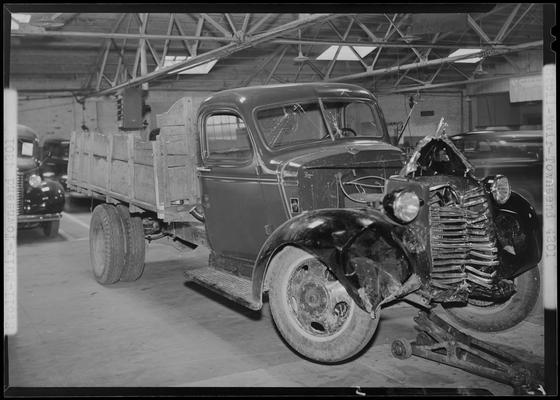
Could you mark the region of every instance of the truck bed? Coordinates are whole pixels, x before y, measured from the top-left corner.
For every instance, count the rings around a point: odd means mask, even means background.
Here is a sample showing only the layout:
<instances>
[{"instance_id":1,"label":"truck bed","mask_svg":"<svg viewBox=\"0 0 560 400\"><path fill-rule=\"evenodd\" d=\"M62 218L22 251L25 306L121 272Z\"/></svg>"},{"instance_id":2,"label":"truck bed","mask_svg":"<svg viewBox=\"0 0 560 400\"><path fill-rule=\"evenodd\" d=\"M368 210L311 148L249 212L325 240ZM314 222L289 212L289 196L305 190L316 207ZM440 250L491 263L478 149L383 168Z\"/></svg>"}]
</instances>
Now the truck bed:
<instances>
[{"instance_id":1,"label":"truck bed","mask_svg":"<svg viewBox=\"0 0 560 400\"><path fill-rule=\"evenodd\" d=\"M168 112L157 116L160 133L154 140L146 140L140 131L106 133L94 132L73 132L71 137L68 170L68 184L69 188L109 202L120 201L141 209L157 213L158 217L168 222L179 221L192 221L192 217L188 214L188 210L200 201L200 191L196 168L197 164L198 144L196 128L196 111L200 102L190 98L183 98L174 104Z\"/></svg>"}]
</instances>

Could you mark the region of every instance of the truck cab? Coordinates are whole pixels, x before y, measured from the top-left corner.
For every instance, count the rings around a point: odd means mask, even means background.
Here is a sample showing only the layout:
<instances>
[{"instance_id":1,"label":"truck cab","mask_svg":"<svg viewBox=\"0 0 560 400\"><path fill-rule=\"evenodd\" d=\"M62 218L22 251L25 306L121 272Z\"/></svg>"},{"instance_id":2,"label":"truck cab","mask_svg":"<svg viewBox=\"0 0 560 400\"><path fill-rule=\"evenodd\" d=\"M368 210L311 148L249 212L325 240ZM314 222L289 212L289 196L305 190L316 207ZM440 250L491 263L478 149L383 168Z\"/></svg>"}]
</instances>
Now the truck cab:
<instances>
[{"instance_id":1,"label":"truck cab","mask_svg":"<svg viewBox=\"0 0 560 400\"><path fill-rule=\"evenodd\" d=\"M198 124L201 140L201 164L199 169L202 199L209 243L216 255L254 262L264 241L278 227L291 218L312 210L328 208L361 207L369 202L380 208L386 178L399 172L403 164L400 150L390 144L390 140L382 114L374 96L360 87L336 84L309 84L242 88L221 92L205 100L200 107ZM377 188L377 193L369 193L370 200L351 183L357 181L368 182ZM340 195L340 188L344 189L355 201Z\"/></svg>"}]
</instances>

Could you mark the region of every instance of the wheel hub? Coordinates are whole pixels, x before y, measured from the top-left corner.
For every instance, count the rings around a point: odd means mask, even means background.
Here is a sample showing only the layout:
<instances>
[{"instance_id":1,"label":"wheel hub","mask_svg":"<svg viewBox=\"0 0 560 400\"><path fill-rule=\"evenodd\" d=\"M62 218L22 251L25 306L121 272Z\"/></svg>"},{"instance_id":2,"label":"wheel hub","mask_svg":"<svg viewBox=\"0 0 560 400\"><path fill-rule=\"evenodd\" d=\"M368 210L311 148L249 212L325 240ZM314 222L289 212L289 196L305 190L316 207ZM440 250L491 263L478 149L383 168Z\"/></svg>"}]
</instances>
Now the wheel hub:
<instances>
[{"instance_id":1,"label":"wheel hub","mask_svg":"<svg viewBox=\"0 0 560 400\"><path fill-rule=\"evenodd\" d=\"M325 313L328 301L328 294L324 286L318 284L313 282L307 282L300 287L300 307L302 311L310 315L319 316Z\"/></svg>"},{"instance_id":2,"label":"wheel hub","mask_svg":"<svg viewBox=\"0 0 560 400\"><path fill-rule=\"evenodd\" d=\"M317 260L309 258L295 268L289 280L288 287L288 299L292 315L297 321L300 327L308 333L318 336L331 336L339 331L350 314L351 300L343 286L332 276L324 265Z\"/></svg>"}]
</instances>

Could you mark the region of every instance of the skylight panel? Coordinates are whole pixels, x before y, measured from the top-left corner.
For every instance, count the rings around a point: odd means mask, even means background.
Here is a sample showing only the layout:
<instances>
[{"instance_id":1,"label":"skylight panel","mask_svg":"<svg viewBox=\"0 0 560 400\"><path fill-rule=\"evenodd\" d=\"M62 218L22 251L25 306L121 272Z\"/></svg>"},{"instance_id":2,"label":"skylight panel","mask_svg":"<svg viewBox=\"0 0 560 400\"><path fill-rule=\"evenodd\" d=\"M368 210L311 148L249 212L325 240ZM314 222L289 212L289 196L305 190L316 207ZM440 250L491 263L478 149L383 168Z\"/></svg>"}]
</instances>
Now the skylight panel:
<instances>
[{"instance_id":1,"label":"skylight panel","mask_svg":"<svg viewBox=\"0 0 560 400\"><path fill-rule=\"evenodd\" d=\"M328 48L315 59L320 60L333 60L339 47L341 47L335 60L346 61L358 61L359 59L353 51L352 52L351 46L339 46L333 45ZM352 46L354 50L358 53L361 58L363 58L372 52L377 47L373 46Z\"/></svg>"},{"instance_id":2,"label":"skylight panel","mask_svg":"<svg viewBox=\"0 0 560 400\"><path fill-rule=\"evenodd\" d=\"M462 48L453 52L448 56L450 57L459 56L473 54L477 53L481 51L481 49L462 49ZM477 63L483 58L481 57L472 57L474 58L469 58L453 61L456 63Z\"/></svg>"},{"instance_id":3,"label":"skylight panel","mask_svg":"<svg viewBox=\"0 0 560 400\"><path fill-rule=\"evenodd\" d=\"M19 23L23 23L26 24L30 22L31 16L32 15L19 13L15 13L11 15L11 30L18 30L19 28Z\"/></svg>"},{"instance_id":4,"label":"skylight panel","mask_svg":"<svg viewBox=\"0 0 560 400\"><path fill-rule=\"evenodd\" d=\"M178 71L175 71L171 74L208 74L217 62L217 60L211 60L207 62L199 65L184 68ZM192 57L182 56L165 56L163 66L163 68L171 66L176 64L180 62L188 61Z\"/></svg>"}]
</instances>

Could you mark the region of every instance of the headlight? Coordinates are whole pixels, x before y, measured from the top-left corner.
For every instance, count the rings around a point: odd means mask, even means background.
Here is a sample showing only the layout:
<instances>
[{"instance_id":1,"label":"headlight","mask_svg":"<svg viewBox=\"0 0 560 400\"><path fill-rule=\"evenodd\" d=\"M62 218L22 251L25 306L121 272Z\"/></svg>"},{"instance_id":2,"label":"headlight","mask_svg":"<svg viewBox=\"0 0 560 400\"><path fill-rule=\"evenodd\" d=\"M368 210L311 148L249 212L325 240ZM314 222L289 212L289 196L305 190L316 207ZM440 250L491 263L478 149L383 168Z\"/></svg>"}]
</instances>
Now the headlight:
<instances>
[{"instance_id":1,"label":"headlight","mask_svg":"<svg viewBox=\"0 0 560 400\"><path fill-rule=\"evenodd\" d=\"M490 185L490 190L495 200L499 204L503 204L507 202L510 197L511 193L511 187L508 178L502 175L496 175L494 178L488 181Z\"/></svg>"},{"instance_id":2,"label":"headlight","mask_svg":"<svg viewBox=\"0 0 560 400\"><path fill-rule=\"evenodd\" d=\"M389 213L401 222L408 223L414 220L418 214L420 209L420 200L416 193L409 191L401 191L388 195L384 202L385 207Z\"/></svg>"},{"instance_id":3,"label":"headlight","mask_svg":"<svg viewBox=\"0 0 560 400\"><path fill-rule=\"evenodd\" d=\"M41 176L33 174L29 176L28 181L28 182L31 187L36 188L40 186L42 182Z\"/></svg>"}]
</instances>

